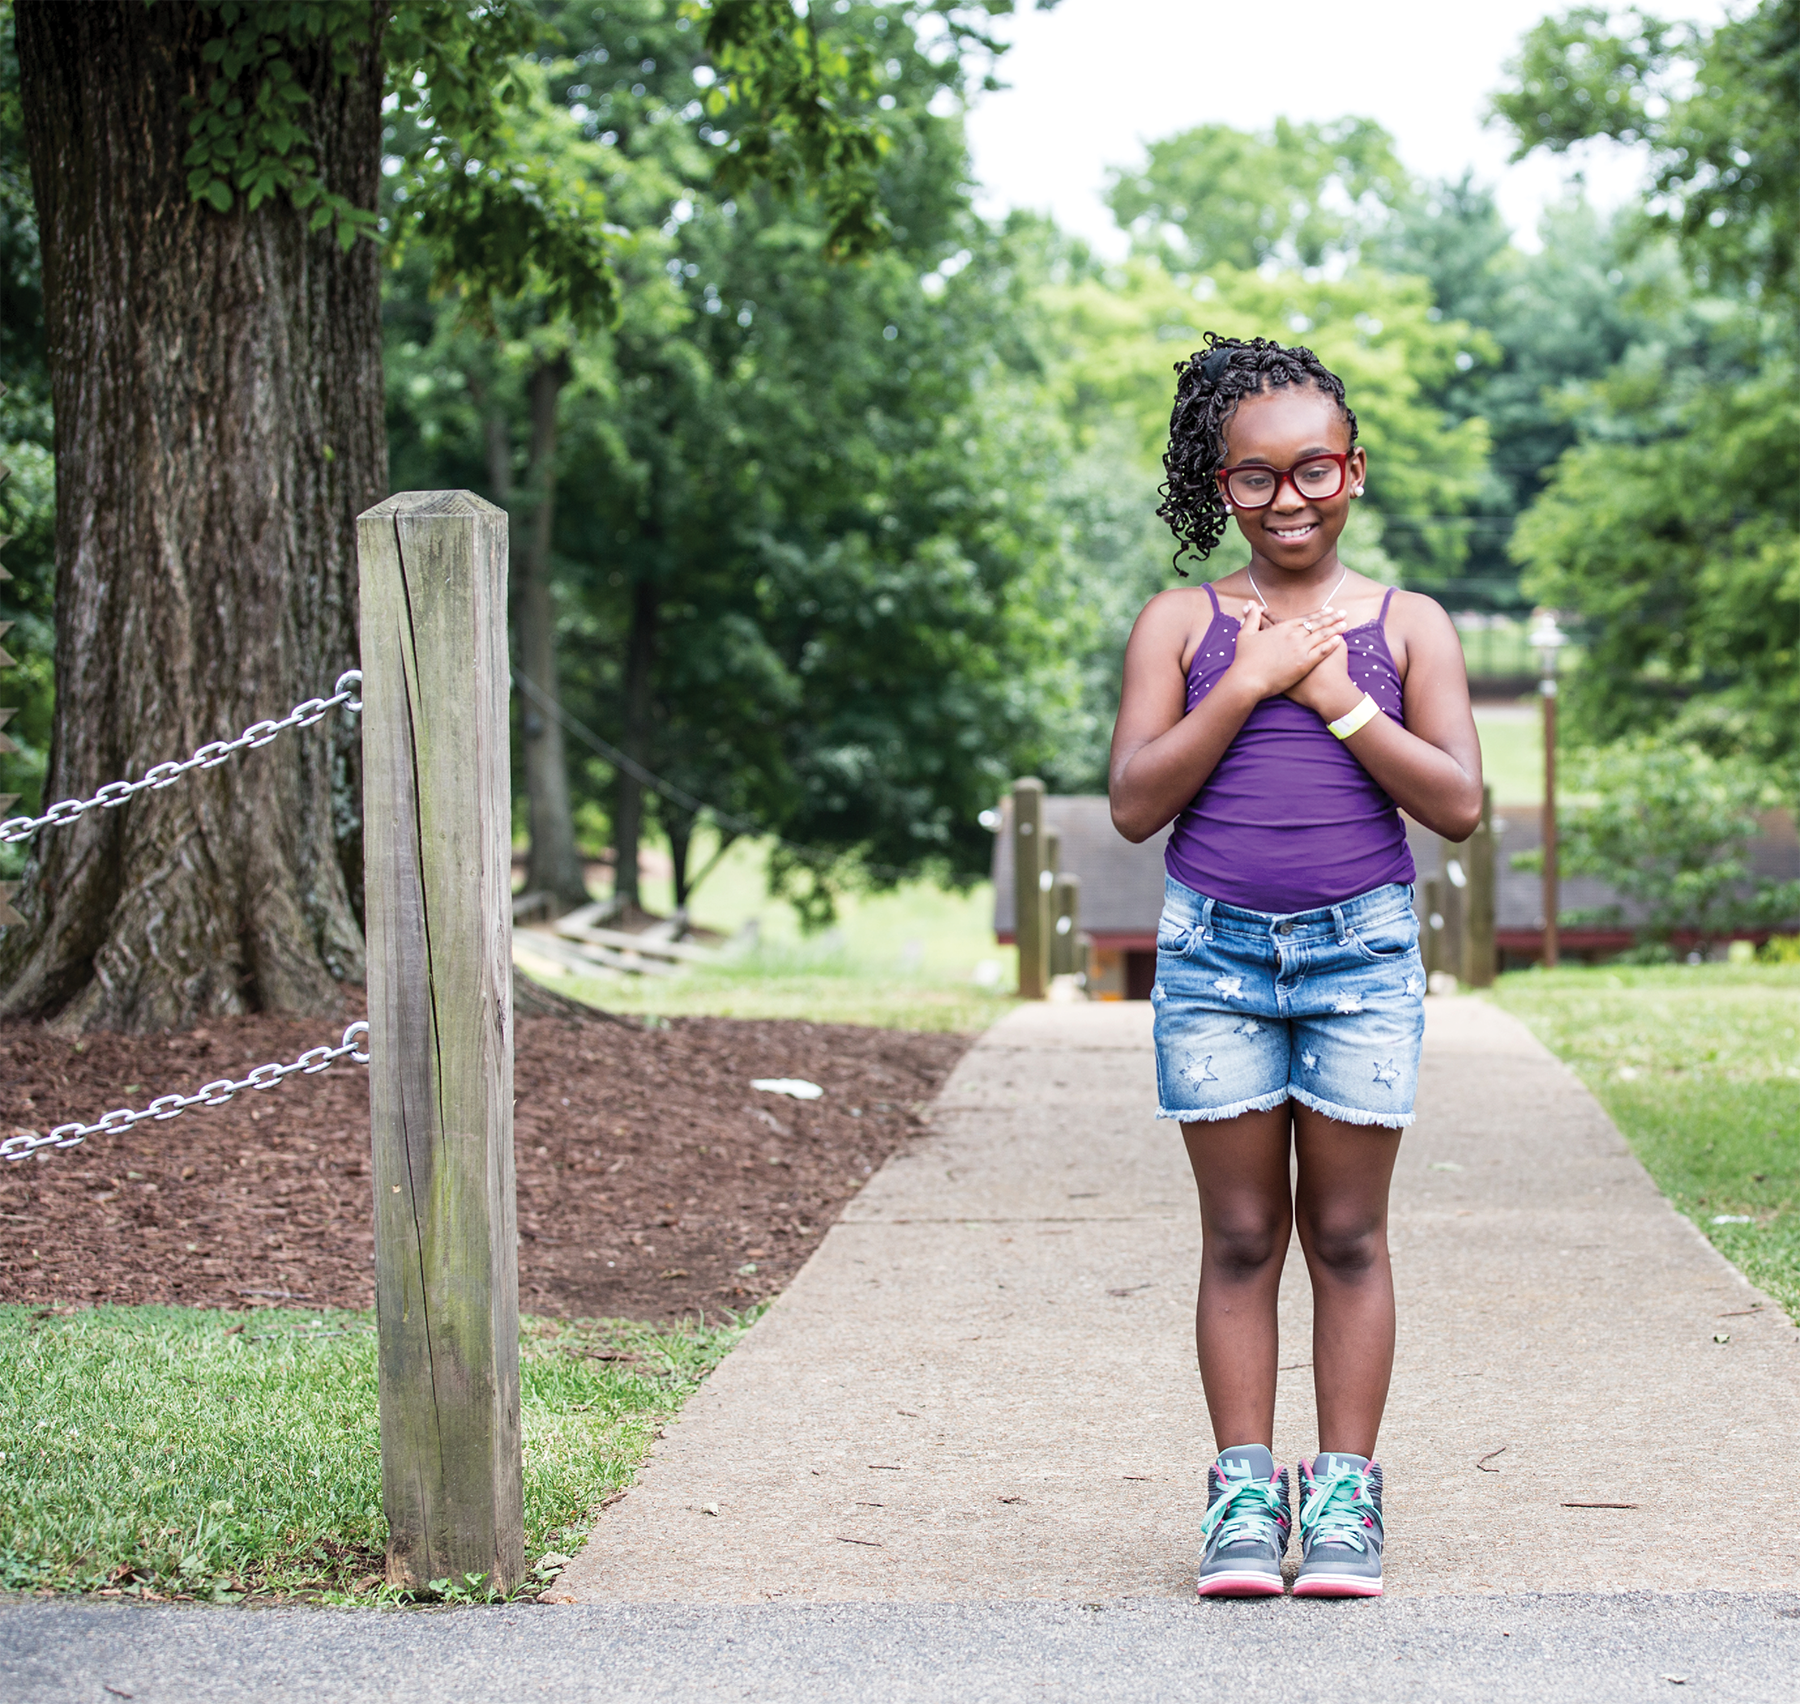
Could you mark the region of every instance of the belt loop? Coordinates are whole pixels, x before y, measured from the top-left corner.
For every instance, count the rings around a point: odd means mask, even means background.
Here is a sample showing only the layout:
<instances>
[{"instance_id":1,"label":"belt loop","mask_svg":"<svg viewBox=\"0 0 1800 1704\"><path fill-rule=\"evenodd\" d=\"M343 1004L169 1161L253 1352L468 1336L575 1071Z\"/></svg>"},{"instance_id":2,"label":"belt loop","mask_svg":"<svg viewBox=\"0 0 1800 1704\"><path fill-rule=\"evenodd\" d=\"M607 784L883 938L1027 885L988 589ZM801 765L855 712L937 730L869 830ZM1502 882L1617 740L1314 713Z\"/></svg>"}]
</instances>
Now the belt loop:
<instances>
[{"instance_id":1,"label":"belt loop","mask_svg":"<svg viewBox=\"0 0 1800 1704\"><path fill-rule=\"evenodd\" d=\"M1215 901L1212 897L1205 897L1199 918L1199 929L1201 941L1210 944L1212 938L1210 930L1210 920Z\"/></svg>"},{"instance_id":2,"label":"belt loop","mask_svg":"<svg viewBox=\"0 0 1800 1704\"><path fill-rule=\"evenodd\" d=\"M1347 944L1349 936L1349 928L1341 905L1333 905L1330 909L1337 931L1337 944L1341 946Z\"/></svg>"}]
</instances>

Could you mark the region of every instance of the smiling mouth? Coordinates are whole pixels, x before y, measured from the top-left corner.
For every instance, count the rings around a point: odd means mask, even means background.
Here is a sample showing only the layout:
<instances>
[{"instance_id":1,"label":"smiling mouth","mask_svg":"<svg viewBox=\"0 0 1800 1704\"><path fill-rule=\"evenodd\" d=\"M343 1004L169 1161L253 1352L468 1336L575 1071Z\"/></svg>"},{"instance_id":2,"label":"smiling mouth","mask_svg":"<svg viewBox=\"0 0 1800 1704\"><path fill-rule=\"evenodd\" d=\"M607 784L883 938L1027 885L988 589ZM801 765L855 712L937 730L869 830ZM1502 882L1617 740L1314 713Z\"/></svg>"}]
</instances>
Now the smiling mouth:
<instances>
[{"instance_id":1,"label":"smiling mouth","mask_svg":"<svg viewBox=\"0 0 1800 1704\"><path fill-rule=\"evenodd\" d=\"M1265 534L1284 542L1298 542L1317 530L1318 523L1305 523L1287 527L1279 527L1265 526Z\"/></svg>"}]
</instances>

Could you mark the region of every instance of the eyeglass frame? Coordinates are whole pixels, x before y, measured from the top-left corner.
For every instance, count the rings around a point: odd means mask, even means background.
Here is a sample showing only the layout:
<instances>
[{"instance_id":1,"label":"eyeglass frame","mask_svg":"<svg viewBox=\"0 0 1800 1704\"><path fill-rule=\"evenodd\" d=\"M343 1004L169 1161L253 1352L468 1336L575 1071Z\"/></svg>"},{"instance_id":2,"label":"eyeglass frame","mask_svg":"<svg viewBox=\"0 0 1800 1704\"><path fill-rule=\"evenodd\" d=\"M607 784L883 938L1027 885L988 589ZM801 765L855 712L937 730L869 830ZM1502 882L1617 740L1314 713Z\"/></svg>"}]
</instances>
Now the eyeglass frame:
<instances>
[{"instance_id":1,"label":"eyeglass frame","mask_svg":"<svg viewBox=\"0 0 1800 1704\"><path fill-rule=\"evenodd\" d=\"M1348 484L1348 462L1356 451L1347 452L1319 452L1305 457L1285 469L1277 469L1266 463L1256 462L1241 463L1215 470L1220 492L1228 503L1253 512L1271 507L1279 497L1283 484L1291 484L1301 502L1330 501L1342 494ZM1321 461L1334 462L1338 468L1341 483L1329 496L1314 498L1302 492L1293 476L1298 468ZM1252 504L1243 502L1232 496L1229 487L1230 476L1238 472L1253 470L1275 474L1275 486L1266 502Z\"/></svg>"}]
</instances>

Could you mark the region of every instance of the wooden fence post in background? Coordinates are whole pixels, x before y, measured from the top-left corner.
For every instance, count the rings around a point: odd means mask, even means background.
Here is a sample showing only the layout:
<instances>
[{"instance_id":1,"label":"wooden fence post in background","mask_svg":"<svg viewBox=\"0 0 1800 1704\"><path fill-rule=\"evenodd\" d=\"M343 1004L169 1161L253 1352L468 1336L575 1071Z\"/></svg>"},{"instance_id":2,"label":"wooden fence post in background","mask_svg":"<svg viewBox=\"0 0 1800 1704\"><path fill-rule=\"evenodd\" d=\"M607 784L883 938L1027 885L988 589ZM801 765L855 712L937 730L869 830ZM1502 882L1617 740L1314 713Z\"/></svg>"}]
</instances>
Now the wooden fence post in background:
<instances>
[{"instance_id":1,"label":"wooden fence post in background","mask_svg":"<svg viewBox=\"0 0 1800 1704\"><path fill-rule=\"evenodd\" d=\"M1080 879L1073 873L1058 872L1054 880L1051 896L1051 958L1050 969L1052 976L1081 974L1086 972L1085 954L1080 945L1079 899Z\"/></svg>"},{"instance_id":2,"label":"wooden fence post in background","mask_svg":"<svg viewBox=\"0 0 1800 1704\"><path fill-rule=\"evenodd\" d=\"M506 513L466 492L400 493L359 517L367 944L383 1501L389 1525L387 1581L406 1587L482 1574L490 1588L510 1592L524 1576L513 1133Z\"/></svg>"},{"instance_id":3,"label":"wooden fence post in background","mask_svg":"<svg viewBox=\"0 0 1800 1704\"><path fill-rule=\"evenodd\" d=\"M1057 884L1061 875L1061 835L1059 830L1046 822L1043 829L1043 865L1039 877L1039 886L1042 897L1042 918L1044 966L1044 986L1047 997L1054 977L1065 970L1059 961L1056 925Z\"/></svg>"},{"instance_id":4,"label":"wooden fence post in background","mask_svg":"<svg viewBox=\"0 0 1800 1704\"><path fill-rule=\"evenodd\" d=\"M1012 792L1014 845L1015 927L1019 968L1019 997L1026 999L1045 999L1048 987L1047 907L1041 887L1041 876L1046 867L1043 828L1044 785L1040 779L1026 777L1015 781Z\"/></svg>"},{"instance_id":5,"label":"wooden fence post in background","mask_svg":"<svg viewBox=\"0 0 1800 1704\"><path fill-rule=\"evenodd\" d=\"M1476 988L1492 986L1496 975L1496 851L1493 824L1493 791L1485 787L1481 822L1463 849L1467 884L1464 894L1464 956L1461 971L1463 981Z\"/></svg>"},{"instance_id":6,"label":"wooden fence post in background","mask_svg":"<svg viewBox=\"0 0 1800 1704\"><path fill-rule=\"evenodd\" d=\"M1422 907L1422 958L1427 980L1444 969L1445 919L1443 912L1444 877L1432 876L1424 879L1421 885Z\"/></svg>"},{"instance_id":7,"label":"wooden fence post in background","mask_svg":"<svg viewBox=\"0 0 1800 1704\"><path fill-rule=\"evenodd\" d=\"M1443 842L1441 864L1443 879L1439 895L1441 912L1445 920L1439 945L1440 969L1461 981L1466 959L1467 897L1467 844Z\"/></svg>"}]
</instances>

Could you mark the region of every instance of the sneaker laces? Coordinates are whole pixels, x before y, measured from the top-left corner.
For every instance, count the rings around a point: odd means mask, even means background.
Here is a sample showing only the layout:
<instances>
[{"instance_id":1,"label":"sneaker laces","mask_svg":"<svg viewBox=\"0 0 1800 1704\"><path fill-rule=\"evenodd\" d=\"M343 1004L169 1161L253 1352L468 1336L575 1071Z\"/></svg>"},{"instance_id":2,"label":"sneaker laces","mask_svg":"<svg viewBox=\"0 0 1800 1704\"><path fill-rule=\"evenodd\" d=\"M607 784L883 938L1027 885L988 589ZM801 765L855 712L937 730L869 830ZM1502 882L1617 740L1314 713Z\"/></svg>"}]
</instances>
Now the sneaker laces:
<instances>
[{"instance_id":1,"label":"sneaker laces","mask_svg":"<svg viewBox=\"0 0 1800 1704\"><path fill-rule=\"evenodd\" d=\"M1287 1509L1281 1495L1278 1480L1265 1482L1252 1475L1242 1479L1227 1479L1227 1488L1204 1513L1201 1524L1202 1539L1209 1545L1217 1533L1221 1545L1227 1545L1249 1539L1268 1541L1272 1538L1271 1527L1278 1533Z\"/></svg>"},{"instance_id":2,"label":"sneaker laces","mask_svg":"<svg viewBox=\"0 0 1800 1704\"><path fill-rule=\"evenodd\" d=\"M1302 1504L1301 1521L1303 1534L1309 1535L1311 1543L1341 1544L1366 1553L1368 1546L1366 1533L1374 1527L1378 1517L1367 1491L1367 1468L1341 1467L1326 1476L1312 1475Z\"/></svg>"}]
</instances>

